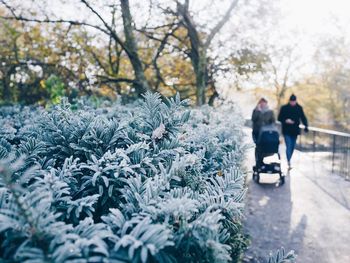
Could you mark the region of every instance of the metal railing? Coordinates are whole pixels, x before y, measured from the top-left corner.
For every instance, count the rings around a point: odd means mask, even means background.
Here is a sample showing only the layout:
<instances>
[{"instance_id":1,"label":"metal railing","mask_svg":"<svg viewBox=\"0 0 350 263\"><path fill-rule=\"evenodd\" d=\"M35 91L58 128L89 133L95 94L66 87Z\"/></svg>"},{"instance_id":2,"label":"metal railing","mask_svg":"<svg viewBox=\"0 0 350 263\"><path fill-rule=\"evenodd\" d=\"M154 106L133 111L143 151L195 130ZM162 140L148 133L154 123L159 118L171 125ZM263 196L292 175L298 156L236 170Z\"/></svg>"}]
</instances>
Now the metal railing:
<instances>
[{"instance_id":1,"label":"metal railing","mask_svg":"<svg viewBox=\"0 0 350 263\"><path fill-rule=\"evenodd\" d=\"M350 179L350 134L327 129L323 129L315 127L309 127L309 133L302 132L301 136L299 136L297 148L298 149L305 152L310 152L317 153L319 158L321 162L327 162L329 165L332 172L343 176L347 179ZM304 129L304 125L300 125L300 129Z\"/></svg>"},{"instance_id":2,"label":"metal railing","mask_svg":"<svg viewBox=\"0 0 350 263\"><path fill-rule=\"evenodd\" d=\"M297 149L304 152L310 152L314 154L313 157L318 158L318 161L328 168L332 173L341 175L348 180L350 179L350 134L342 132L314 127L308 127L309 131L308 133L304 133L304 125L299 125L302 131L300 137L299 135L298 142L296 148ZM246 118L246 126L252 127L251 120ZM278 127L280 124L278 121Z\"/></svg>"}]
</instances>

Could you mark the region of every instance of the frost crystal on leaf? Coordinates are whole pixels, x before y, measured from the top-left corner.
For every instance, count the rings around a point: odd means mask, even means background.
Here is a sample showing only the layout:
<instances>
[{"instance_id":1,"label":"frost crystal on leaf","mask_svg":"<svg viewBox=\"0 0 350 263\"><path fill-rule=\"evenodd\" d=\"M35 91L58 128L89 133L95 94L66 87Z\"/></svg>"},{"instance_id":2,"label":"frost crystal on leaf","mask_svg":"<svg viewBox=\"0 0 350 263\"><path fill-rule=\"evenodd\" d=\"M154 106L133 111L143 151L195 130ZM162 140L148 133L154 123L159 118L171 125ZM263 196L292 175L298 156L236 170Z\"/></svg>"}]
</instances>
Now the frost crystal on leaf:
<instances>
[{"instance_id":1,"label":"frost crystal on leaf","mask_svg":"<svg viewBox=\"0 0 350 263\"><path fill-rule=\"evenodd\" d=\"M166 132L165 126L162 122L160 125L160 126L155 129L152 133L152 138L153 140L157 139L161 139L164 135Z\"/></svg>"}]
</instances>

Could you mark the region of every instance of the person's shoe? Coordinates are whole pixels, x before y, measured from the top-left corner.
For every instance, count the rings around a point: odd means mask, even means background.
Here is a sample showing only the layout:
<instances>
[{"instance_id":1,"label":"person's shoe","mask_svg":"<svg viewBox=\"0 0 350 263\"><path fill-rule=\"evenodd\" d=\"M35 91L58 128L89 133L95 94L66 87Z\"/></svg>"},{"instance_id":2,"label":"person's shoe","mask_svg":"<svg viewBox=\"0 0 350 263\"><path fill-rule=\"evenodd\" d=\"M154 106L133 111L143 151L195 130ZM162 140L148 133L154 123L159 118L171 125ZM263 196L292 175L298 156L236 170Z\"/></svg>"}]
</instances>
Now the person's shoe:
<instances>
[{"instance_id":1,"label":"person's shoe","mask_svg":"<svg viewBox=\"0 0 350 263\"><path fill-rule=\"evenodd\" d=\"M291 170L292 168L290 161L288 163L288 170Z\"/></svg>"}]
</instances>

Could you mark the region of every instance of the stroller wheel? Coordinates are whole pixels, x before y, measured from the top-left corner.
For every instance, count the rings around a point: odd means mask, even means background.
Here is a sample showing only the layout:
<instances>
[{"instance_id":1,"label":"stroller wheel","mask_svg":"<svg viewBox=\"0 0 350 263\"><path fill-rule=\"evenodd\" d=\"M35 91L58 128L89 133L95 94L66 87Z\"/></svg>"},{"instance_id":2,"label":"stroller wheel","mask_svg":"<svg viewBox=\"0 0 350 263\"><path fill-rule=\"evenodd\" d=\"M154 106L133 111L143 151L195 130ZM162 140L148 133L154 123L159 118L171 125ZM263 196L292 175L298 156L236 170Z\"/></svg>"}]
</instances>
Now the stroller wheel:
<instances>
[{"instance_id":1,"label":"stroller wheel","mask_svg":"<svg viewBox=\"0 0 350 263\"><path fill-rule=\"evenodd\" d=\"M253 169L254 174L257 170L257 168L254 164Z\"/></svg>"},{"instance_id":2,"label":"stroller wheel","mask_svg":"<svg viewBox=\"0 0 350 263\"><path fill-rule=\"evenodd\" d=\"M260 176L258 172L254 172L253 175L253 180L258 183L259 183L260 177Z\"/></svg>"},{"instance_id":3,"label":"stroller wheel","mask_svg":"<svg viewBox=\"0 0 350 263\"><path fill-rule=\"evenodd\" d=\"M282 175L282 173L280 173L280 181L282 186L285 182L285 176Z\"/></svg>"}]
</instances>

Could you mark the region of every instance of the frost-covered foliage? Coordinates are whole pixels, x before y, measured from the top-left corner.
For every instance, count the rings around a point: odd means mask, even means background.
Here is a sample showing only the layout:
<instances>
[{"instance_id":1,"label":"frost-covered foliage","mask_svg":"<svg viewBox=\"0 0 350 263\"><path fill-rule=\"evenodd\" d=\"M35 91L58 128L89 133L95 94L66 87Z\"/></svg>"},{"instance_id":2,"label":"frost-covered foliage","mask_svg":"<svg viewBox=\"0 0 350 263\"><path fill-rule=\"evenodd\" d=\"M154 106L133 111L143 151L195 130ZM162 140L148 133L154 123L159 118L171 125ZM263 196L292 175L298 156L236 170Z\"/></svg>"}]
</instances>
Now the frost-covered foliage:
<instances>
[{"instance_id":1,"label":"frost-covered foliage","mask_svg":"<svg viewBox=\"0 0 350 263\"><path fill-rule=\"evenodd\" d=\"M147 93L143 101L127 106L113 105L96 109L84 103L74 107L65 102L50 110L23 108L2 108L0 117L0 255L2 262L228 262L237 261L245 242L241 232L242 203L245 192L241 165L244 148L242 143L241 118L234 109L215 110L210 108L196 109L190 112L178 97L163 102L157 94Z\"/></svg>"},{"instance_id":2,"label":"frost-covered foliage","mask_svg":"<svg viewBox=\"0 0 350 263\"><path fill-rule=\"evenodd\" d=\"M294 263L296 258L296 257L293 250L287 253L285 252L284 248L280 248L282 249L276 251L276 253L270 253L269 260L268 258L268 263Z\"/></svg>"}]
</instances>

